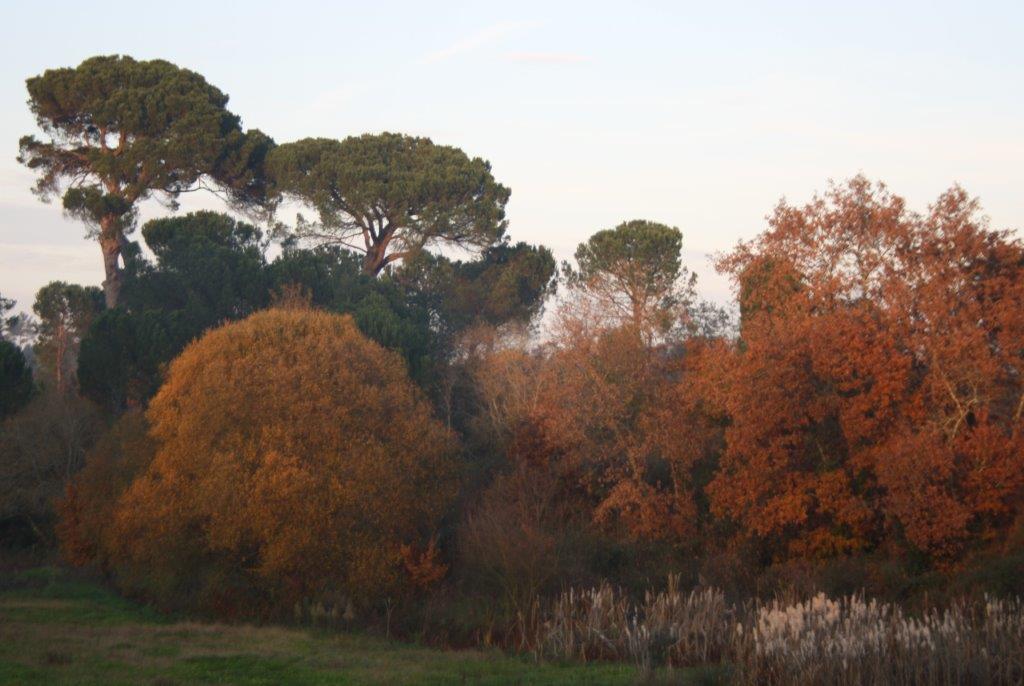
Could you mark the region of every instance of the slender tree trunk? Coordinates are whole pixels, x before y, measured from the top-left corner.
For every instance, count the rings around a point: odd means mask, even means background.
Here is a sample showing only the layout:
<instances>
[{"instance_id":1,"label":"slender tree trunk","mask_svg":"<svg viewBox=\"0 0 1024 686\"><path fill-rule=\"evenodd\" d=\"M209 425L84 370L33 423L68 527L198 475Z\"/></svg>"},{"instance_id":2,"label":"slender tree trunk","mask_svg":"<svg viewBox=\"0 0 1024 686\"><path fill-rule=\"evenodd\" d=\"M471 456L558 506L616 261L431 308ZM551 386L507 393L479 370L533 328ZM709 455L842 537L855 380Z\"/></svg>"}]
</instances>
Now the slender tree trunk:
<instances>
[{"instance_id":1,"label":"slender tree trunk","mask_svg":"<svg viewBox=\"0 0 1024 686\"><path fill-rule=\"evenodd\" d=\"M57 387L62 396L66 394L68 390L68 383L64 368L66 363L67 343L67 330L65 324L62 322L58 325L55 337L55 370Z\"/></svg>"},{"instance_id":2,"label":"slender tree trunk","mask_svg":"<svg viewBox=\"0 0 1024 686\"><path fill-rule=\"evenodd\" d=\"M116 226L116 217L109 215L101 220L101 231L99 241L104 261L105 279L103 285L106 307L111 310L118 305L123 279L123 271L120 265L120 260L122 252L123 238L120 231Z\"/></svg>"}]
</instances>

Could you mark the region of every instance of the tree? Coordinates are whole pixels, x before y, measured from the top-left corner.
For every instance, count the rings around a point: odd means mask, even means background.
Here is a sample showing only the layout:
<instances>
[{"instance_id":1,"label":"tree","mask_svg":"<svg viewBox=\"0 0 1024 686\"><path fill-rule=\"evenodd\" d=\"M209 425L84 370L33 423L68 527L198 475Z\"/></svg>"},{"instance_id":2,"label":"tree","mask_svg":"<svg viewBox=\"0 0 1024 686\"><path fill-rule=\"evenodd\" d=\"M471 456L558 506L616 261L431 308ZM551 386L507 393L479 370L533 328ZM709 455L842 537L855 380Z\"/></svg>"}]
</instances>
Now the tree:
<instances>
[{"instance_id":1,"label":"tree","mask_svg":"<svg viewBox=\"0 0 1024 686\"><path fill-rule=\"evenodd\" d=\"M17 318L8 318L7 313L14 307L15 301L0 296L0 420L14 413L23 407L30 400L33 390L32 371L20 347L13 342L7 339L9 324L15 322Z\"/></svg>"},{"instance_id":2,"label":"tree","mask_svg":"<svg viewBox=\"0 0 1024 686\"><path fill-rule=\"evenodd\" d=\"M14 322L15 317L9 317L8 312L13 309L15 302L13 299L5 298L0 294L0 339L4 339L7 337L9 328Z\"/></svg>"},{"instance_id":3,"label":"tree","mask_svg":"<svg viewBox=\"0 0 1024 686\"><path fill-rule=\"evenodd\" d=\"M476 324L499 326L512 322L528 324L541 312L545 302L556 289L556 263L549 249L520 242L513 245L503 243L485 249L478 259L468 261L452 260L442 255L423 253L405 263L394 278L409 292L411 297L431 311L443 338L450 340L456 333Z\"/></svg>"},{"instance_id":4,"label":"tree","mask_svg":"<svg viewBox=\"0 0 1024 686\"><path fill-rule=\"evenodd\" d=\"M273 262L267 263L263 235L255 226L220 213L196 212L184 216L151 220L141 230L156 259L148 261L134 243L127 245L122 306L99 315L82 344L79 371L82 393L115 411L144 404L162 382L162 368L191 342L212 327L244 317L267 306L285 290L294 288L308 295L313 306L352 315L363 332L377 342L401 353L414 379L424 385L431 377L439 338L431 326L431 313L394 280L362 274L358 255L334 245L308 249L288 245Z\"/></svg>"},{"instance_id":5,"label":"tree","mask_svg":"<svg viewBox=\"0 0 1024 686\"><path fill-rule=\"evenodd\" d=\"M8 312L13 309L16 301L0 296L0 339L6 340L22 348L29 346L35 339L37 334L35 321L30 315L23 313L8 317Z\"/></svg>"},{"instance_id":6,"label":"tree","mask_svg":"<svg viewBox=\"0 0 1024 686\"><path fill-rule=\"evenodd\" d=\"M709 399L728 420L720 470L708 488L713 511L782 556L822 557L874 548L886 540L908 546L943 562L958 559L970 542L997 538L1019 514L1024 475L1020 408L1024 406L1024 247L1010 232L989 230L976 203L961 188L951 188L923 215L908 210L903 199L859 176L800 207L779 204L762 235L720 259L718 267L737 282L743 311L741 339L731 352L710 360Z\"/></svg>"},{"instance_id":7,"label":"tree","mask_svg":"<svg viewBox=\"0 0 1024 686\"><path fill-rule=\"evenodd\" d=\"M202 332L227 320L240 319L269 304L271 281L263 252L262 233L255 226L220 213L201 211L182 216L151 220L142 227L142 235L155 257L154 263L145 259L135 244L125 246L126 266L120 307L100 314L84 340L80 357L80 378L83 394L113 409L141 405L160 385L160 369Z\"/></svg>"},{"instance_id":8,"label":"tree","mask_svg":"<svg viewBox=\"0 0 1024 686\"><path fill-rule=\"evenodd\" d=\"M341 245L364 253L363 271L375 276L392 262L412 256L427 246L440 245L482 249L501 242L506 228L505 209L510 190L494 181L489 163L479 158L470 158L458 148L437 145L428 139L391 133L346 138L342 141L310 138L278 146L268 158L269 173L278 192L307 204L317 211L320 223L313 225L300 222L298 236L322 242Z\"/></svg>"},{"instance_id":9,"label":"tree","mask_svg":"<svg viewBox=\"0 0 1024 686\"><path fill-rule=\"evenodd\" d=\"M103 307L103 294L98 288L81 286L55 280L38 290L33 309L39 320L37 328L38 334L35 350L41 366L52 379L58 392L63 394L77 389L77 374L79 346L83 337Z\"/></svg>"},{"instance_id":10,"label":"tree","mask_svg":"<svg viewBox=\"0 0 1024 686\"><path fill-rule=\"evenodd\" d=\"M85 455L99 433L100 422L92 404L72 394L64 394L45 388L35 394L23 409L0 424L0 525L5 541L19 541L27 545L41 543L48 546L52 544L53 504L82 466Z\"/></svg>"},{"instance_id":11,"label":"tree","mask_svg":"<svg viewBox=\"0 0 1024 686\"><path fill-rule=\"evenodd\" d=\"M236 204L263 200L262 161L273 142L259 131L242 132L239 118L225 108L229 98L196 73L162 60L138 61L126 56L98 56L86 60L77 67L52 69L27 80L30 107L46 140L27 135L20 140L18 160L40 174L34 189L44 200L60 194L65 212L85 222L101 247L105 272L104 291L107 308L118 306L122 282L122 252L135 223L138 203L153 196L174 208L181 193L193 191L212 180Z\"/></svg>"},{"instance_id":12,"label":"tree","mask_svg":"<svg viewBox=\"0 0 1024 686\"><path fill-rule=\"evenodd\" d=\"M133 259L124 298L124 305L133 313L156 311L175 312L176 316L168 321L169 335L177 352L207 329L228 320L241 319L268 305L270 287L261 232L256 226L221 213L201 211L181 216L150 220L142 229L143 238L157 260L152 263L141 258Z\"/></svg>"},{"instance_id":13,"label":"tree","mask_svg":"<svg viewBox=\"0 0 1024 686\"><path fill-rule=\"evenodd\" d=\"M344 597L363 605L403 594L412 584L406 570L410 549L427 547L455 493L452 437L433 417L420 392L410 382L399 357L363 337L351 318L307 309L268 310L208 332L172 363L165 383L146 411L157 453L147 471L135 481L121 499L114 521L114 564L123 583L138 584L167 604L174 600L225 613L262 614L292 610L294 603ZM166 580L168 585L156 590L157 580Z\"/></svg>"},{"instance_id":14,"label":"tree","mask_svg":"<svg viewBox=\"0 0 1024 686\"><path fill-rule=\"evenodd\" d=\"M20 348L12 342L0 338L0 420L13 414L26 405L32 395L33 389L33 381L32 372Z\"/></svg>"},{"instance_id":15,"label":"tree","mask_svg":"<svg viewBox=\"0 0 1024 686\"><path fill-rule=\"evenodd\" d=\"M118 308L104 311L94 322L82 343L79 355L79 382L82 395L115 413L134 407L141 407L158 389L162 376L162 367L178 350L170 338L167 325L168 313L160 311L146 311L136 314Z\"/></svg>"},{"instance_id":16,"label":"tree","mask_svg":"<svg viewBox=\"0 0 1024 686\"><path fill-rule=\"evenodd\" d=\"M599 329L596 334L585 322L564 331L539 375L540 392L530 421L551 455L553 467L589 497L593 521L634 540L647 541L662 539L679 544L694 532L696 522L694 498L686 470L690 466L668 461L652 434L659 429L655 421L677 366L674 361L644 343L631 328Z\"/></svg>"},{"instance_id":17,"label":"tree","mask_svg":"<svg viewBox=\"0 0 1024 686\"><path fill-rule=\"evenodd\" d=\"M599 231L578 246L575 254L577 268L565 263L563 269L567 284L596 303L600 311L616 325L629 325L649 340L654 334L666 332L680 315L679 308L687 306L692 299L695 275L688 275L680 262L682 235L678 229L650 221L635 220L621 223L616 228Z\"/></svg>"},{"instance_id":18,"label":"tree","mask_svg":"<svg viewBox=\"0 0 1024 686\"><path fill-rule=\"evenodd\" d=\"M114 547L113 537L116 533L111 525L120 499L136 478L146 471L152 461L156 446L148 434L148 425L142 412L128 412L118 419L87 453L83 467L73 480L65 485L64 492L56 501L58 518L56 530L61 552L65 560L76 566L94 565L107 574L113 571L109 556Z\"/></svg>"},{"instance_id":19,"label":"tree","mask_svg":"<svg viewBox=\"0 0 1024 686\"><path fill-rule=\"evenodd\" d=\"M388 278L376 278L363 272L360 258L356 253L338 246L320 246L312 249L286 248L268 268L273 289L278 292L291 284L308 290L313 306L352 316L362 332L380 345L400 353L412 378L420 385L426 385L432 377L438 345L437 338L431 326L431 313L413 299L401 285Z\"/></svg>"}]
</instances>

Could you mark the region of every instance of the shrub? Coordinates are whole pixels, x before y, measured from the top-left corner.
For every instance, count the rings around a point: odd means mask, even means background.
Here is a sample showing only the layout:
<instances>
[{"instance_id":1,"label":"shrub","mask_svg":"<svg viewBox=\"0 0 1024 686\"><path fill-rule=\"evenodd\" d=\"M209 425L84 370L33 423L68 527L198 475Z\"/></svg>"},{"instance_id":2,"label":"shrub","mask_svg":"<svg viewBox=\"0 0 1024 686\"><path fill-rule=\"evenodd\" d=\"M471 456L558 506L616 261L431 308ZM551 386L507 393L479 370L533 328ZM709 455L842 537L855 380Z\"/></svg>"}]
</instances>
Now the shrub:
<instances>
[{"instance_id":1,"label":"shrub","mask_svg":"<svg viewBox=\"0 0 1024 686\"><path fill-rule=\"evenodd\" d=\"M148 468L153 458L154 444L148 435L145 417L140 412L130 412L120 418L86 455L85 464L73 482L69 483L62 498L57 501L58 520L56 530L61 551L65 560L77 566L93 564L106 571L109 566L108 553L113 547L111 524L119 500L135 479Z\"/></svg>"},{"instance_id":2,"label":"shrub","mask_svg":"<svg viewBox=\"0 0 1024 686\"><path fill-rule=\"evenodd\" d=\"M57 392L51 389L36 394L26 407L0 424L0 542L6 547L51 545L54 521L53 500L62 494L70 481L81 468L86 454L99 434L100 424L95 407L90 403L74 396Z\"/></svg>"},{"instance_id":3,"label":"shrub","mask_svg":"<svg viewBox=\"0 0 1024 686\"><path fill-rule=\"evenodd\" d=\"M167 379L146 414L158 449L151 464L121 498L114 520L112 560L126 589L146 593L167 605L190 606L228 616L282 614L305 602L330 596L365 606L388 598L388 605L426 577L436 551L429 543L453 495L455 470L450 434L431 416L428 405L410 381L401 358L363 337L350 318L309 310L268 310L212 331L188 347L169 367Z\"/></svg>"},{"instance_id":4,"label":"shrub","mask_svg":"<svg viewBox=\"0 0 1024 686\"><path fill-rule=\"evenodd\" d=\"M503 611L510 617L527 610L537 595L547 590L547 584L558 577L561 570L559 548L566 534L566 517L571 517L558 502L557 484L545 471L520 468L509 474L500 475L484 493L480 503L467 515L459 530L459 548L461 569L470 586L501 598Z\"/></svg>"}]
</instances>

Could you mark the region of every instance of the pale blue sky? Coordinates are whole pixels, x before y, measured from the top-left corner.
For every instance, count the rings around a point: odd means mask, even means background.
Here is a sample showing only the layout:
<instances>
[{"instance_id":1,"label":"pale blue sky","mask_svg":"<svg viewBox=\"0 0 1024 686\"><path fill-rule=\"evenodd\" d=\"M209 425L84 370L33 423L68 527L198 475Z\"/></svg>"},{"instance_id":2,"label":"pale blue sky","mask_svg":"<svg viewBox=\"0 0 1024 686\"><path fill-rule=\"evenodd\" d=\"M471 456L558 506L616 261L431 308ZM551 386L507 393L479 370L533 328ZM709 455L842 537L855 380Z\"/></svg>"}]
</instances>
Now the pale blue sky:
<instances>
[{"instance_id":1,"label":"pale blue sky","mask_svg":"<svg viewBox=\"0 0 1024 686\"><path fill-rule=\"evenodd\" d=\"M83 229L30 194L31 175L15 163L17 139L35 128L25 103L24 79L51 67L75 65L93 54L124 53L140 58L162 57L199 72L231 96L230 106L249 127L259 127L279 141L387 130L424 135L491 160L497 178L513 189L509 209L512 238L547 244L563 259L592 232L631 218L649 218L681 227L688 264L700 274L702 293L722 301L728 286L713 274L706 257L762 230L765 216L782 196L802 202L827 182L861 172L886 182L920 210L955 180L979 197L996 228L1024 227L1024 3L824 3L479 3L178 2L177 3L0 3L0 151L0 246L0 292L28 308L37 287L55 278L96 285L103 279L99 249L83 239ZM144 219L163 210L147 206ZM213 197L197 204L216 208Z\"/></svg>"}]
</instances>

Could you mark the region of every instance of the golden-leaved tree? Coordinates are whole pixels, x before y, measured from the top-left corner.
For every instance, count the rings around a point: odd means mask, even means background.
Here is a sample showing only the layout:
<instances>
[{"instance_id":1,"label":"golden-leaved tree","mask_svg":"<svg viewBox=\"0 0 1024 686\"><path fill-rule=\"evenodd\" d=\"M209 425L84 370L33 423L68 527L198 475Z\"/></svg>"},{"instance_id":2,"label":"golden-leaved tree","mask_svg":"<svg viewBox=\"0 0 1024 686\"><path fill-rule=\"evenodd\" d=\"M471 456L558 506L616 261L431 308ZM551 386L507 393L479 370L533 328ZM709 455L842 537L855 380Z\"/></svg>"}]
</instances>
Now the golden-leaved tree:
<instances>
[{"instance_id":1,"label":"golden-leaved tree","mask_svg":"<svg viewBox=\"0 0 1024 686\"><path fill-rule=\"evenodd\" d=\"M111 561L125 587L166 602L214 611L223 616L258 615L291 609L295 603L326 598L347 599L358 605L400 596L425 580L436 580L443 571L432 538L454 495L456 471L452 437L432 416L429 405L409 379L400 357L365 338L350 318L306 309L273 309L211 331L188 347L170 366L165 384L151 403L146 416L157 451L150 465L122 496L114 514Z\"/></svg>"}]
</instances>

